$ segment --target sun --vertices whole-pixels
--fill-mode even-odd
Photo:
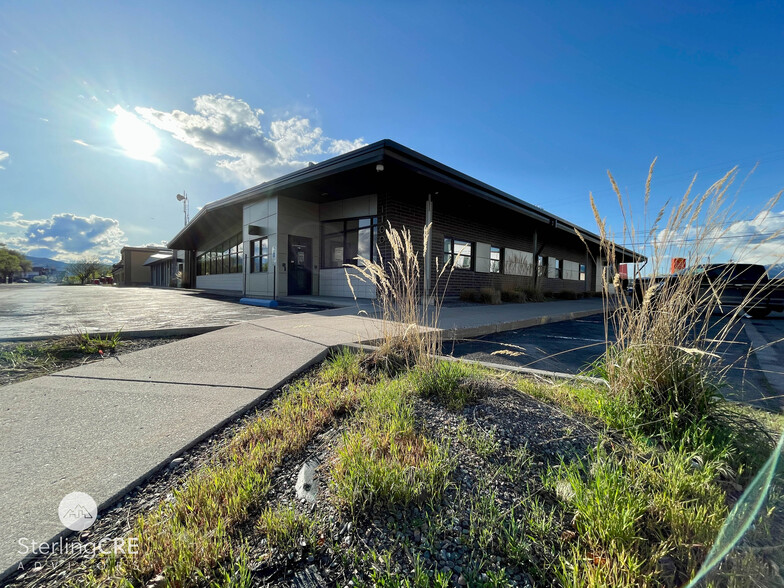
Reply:
[[[113,127],[113,132],[118,143],[129,157],[142,160],[152,160],[160,145],[158,137],[153,129],[133,114],[121,108],[121,106],[111,110],[117,115]]]

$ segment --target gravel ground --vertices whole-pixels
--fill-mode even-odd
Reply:
[[[536,495],[552,514],[555,537],[569,535],[571,522],[562,520],[541,480],[546,468],[585,455],[598,438],[591,427],[559,410],[492,379],[484,383],[480,400],[455,413],[431,401],[417,400],[417,417],[426,435],[437,440],[451,439],[449,450],[456,464],[451,485],[440,501],[394,509],[376,509],[354,518],[336,509],[330,495],[329,465],[350,417],[345,417],[318,435],[302,453],[289,456],[277,471],[266,505],[294,506],[296,510],[317,521],[318,539],[313,545],[301,540],[287,549],[272,549],[255,527],[257,518],[252,516],[240,534],[248,544],[253,586],[349,586],[372,581],[375,571],[409,572],[417,559],[432,571],[436,569],[450,577],[450,585],[460,586],[487,579],[487,575],[505,569],[508,586],[532,586],[535,563],[549,556],[535,543],[531,545],[530,564],[525,569],[507,560],[496,547],[499,529],[489,529],[491,543],[481,548],[471,534],[472,498],[494,494],[494,501],[502,513],[526,505]],[[247,422],[269,408],[269,401],[182,456],[100,516],[90,530],[71,537],[69,542],[96,543],[105,538],[123,537],[129,531],[136,516],[154,508],[161,500],[166,500],[192,470],[205,463]],[[60,587],[67,578],[78,582],[91,558],[69,549],[69,555],[55,554],[27,564],[25,571],[10,580],[9,586]],[[315,505],[296,498],[295,483],[303,462],[314,459],[318,461],[317,475],[318,493]],[[460,432],[495,440],[495,450],[478,455]],[[386,563],[363,559],[371,550],[389,555]],[[521,452],[529,455],[524,464],[516,461]],[[515,476],[502,473],[514,465]]]

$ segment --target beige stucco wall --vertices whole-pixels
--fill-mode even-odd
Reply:
[[[342,269],[321,270],[321,221],[377,215],[377,199],[376,194],[319,205],[315,203],[276,196],[261,199],[243,207],[243,238],[246,257],[245,295],[269,298],[286,296],[288,292],[288,239],[290,235],[310,238],[312,243],[312,276],[311,295],[349,296],[350,292],[345,282],[345,275]],[[269,239],[270,257],[270,271],[261,273],[250,273],[250,241],[265,236]],[[359,294],[369,298],[375,295],[374,290],[358,285]],[[260,235],[249,235],[249,225],[261,227]],[[275,257],[275,276],[271,268]],[[273,288],[274,281],[277,294]]]
[[[243,210],[243,237],[245,257],[245,262],[244,266],[246,274],[245,281],[246,295],[267,298],[274,297],[273,286],[274,281],[272,267],[273,251],[278,257],[277,252],[278,198],[273,196],[245,206]],[[250,273],[250,241],[265,236],[269,238],[270,271],[262,273]],[[248,231],[249,224],[262,227],[262,235],[250,235]]]
[[[123,253],[123,285],[148,285],[151,283],[149,267],[143,265],[150,255],[158,251],[146,250],[126,249]]]

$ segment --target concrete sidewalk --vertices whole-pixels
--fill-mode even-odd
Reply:
[[[357,308],[342,308],[313,313],[270,316],[169,344],[79,367],[0,388],[0,472],[0,500],[6,505],[0,537],[0,578],[16,570],[21,557],[19,539],[53,542],[64,531],[57,514],[61,497],[76,490],[93,496],[101,511],[170,460],[255,404],[293,376],[322,359],[331,346],[379,338],[381,321],[365,316],[356,316]],[[466,337],[601,312],[601,299],[516,305],[444,307],[439,326],[445,330],[445,337]]]

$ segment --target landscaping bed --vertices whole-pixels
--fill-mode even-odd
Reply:
[[[115,337],[93,337],[84,334],[61,337],[55,337],[34,341],[12,341],[0,342],[0,386],[44,375],[96,361],[101,361],[135,351],[180,340],[186,336],[138,338],[123,340],[119,334]]]
[[[86,532],[72,540],[87,543],[120,536],[139,537],[139,552],[133,556],[49,556],[14,580],[10,586],[61,586],[66,579],[76,586],[379,586],[682,585],[699,567],[731,507],[771,444],[765,436],[756,439],[760,456],[728,451],[725,441],[693,440],[669,447],[621,426],[625,413],[601,387],[538,381],[454,362],[435,362],[385,375],[369,357],[342,352],[280,391],[274,398],[186,454],[105,514]],[[762,585],[771,577],[779,554],[773,553],[746,562],[742,572]],[[743,418],[772,418],[766,425],[780,428],[781,420],[746,410]]]

